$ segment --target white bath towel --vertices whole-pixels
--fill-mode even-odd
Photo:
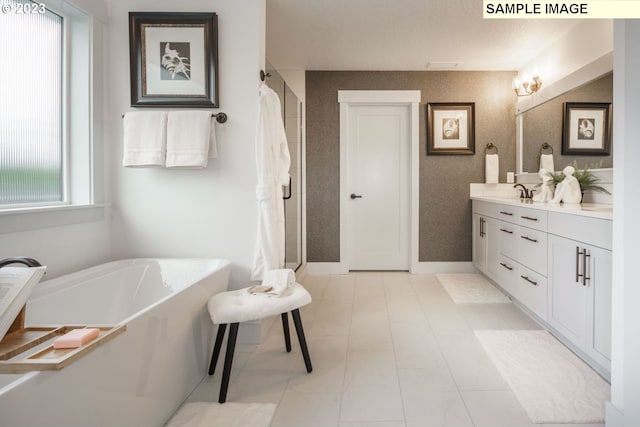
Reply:
[[[554,168],[554,161],[553,154],[541,154],[540,159],[540,169],[544,169],[550,173],[554,173],[555,169]]]
[[[207,166],[208,159],[210,155],[217,156],[217,149],[215,146],[215,128],[210,111],[172,111],[168,113],[167,130],[167,141],[166,168],[182,167],[191,168],[203,168]]]
[[[288,288],[292,287],[295,283],[295,274],[293,270],[289,269],[275,269],[273,270],[269,270],[264,273],[264,277],[262,283],[263,286],[271,287],[272,288],[268,293],[272,295],[280,295]]]
[[[499,159],[498,154],[485,154],[485,182],[489,184],[498,183],[499,181]]]
[[[133,112],[127,112],[124,117],[124,137],[123,166],[128,167],[157,166],[164,166],[165,162],[167,135],[167,112],[161,111],[137,111]]]

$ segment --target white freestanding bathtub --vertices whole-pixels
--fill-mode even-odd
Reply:
[[[0,374],[0,424],[4,427],[94,427],[161,427],[207,374],[212,336],[212,325],[205,306],[210,296],[227,290],[230,264],[227,260],[205,259],[133,259],[108,263],[40,283],[33,292],[27,306],[26,326],[57,325],[106,325],[127,324],[125,331],[59,371],[45,371],[16,375]]]

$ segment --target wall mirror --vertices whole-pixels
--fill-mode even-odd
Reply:
[[[576,160],[580,168],[587,166],[598,165],[601,169],[613,168],[613,155],[614,145],[611,138],[609,154],[589,155],[563,154],[563,142],[565,103],[600,103],[609,104],[608,131],[610,137],[613,124],[612,120],[613,102],[613,73],[610,68],[604,70],[600,67],[588,78],[569,87],[564,83],[562,91],[558,90],[546,99],[525,109],[518,108],[520,112],[517,116],[518,140],[518,173],[538,173],[540,166],[541,154],[553,154],[554,167],[555,171],[559,171]]]

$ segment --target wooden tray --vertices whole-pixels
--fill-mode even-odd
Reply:
[[[100,331],[99,336],[93,340],[78,348],[64,349],[53,349],[53,339],[74,329],[88,327],[83,325],[73,325],[71,326],[55,326],[29,327],[7,334],[0,343],[0,373],[9,373],[16,374],[39,370],[59,370],[126,330],[126,325],[106,326],[90,326],[97,327]],[[29,350],[45,342],[49,343],[42,349],[31,354]]]

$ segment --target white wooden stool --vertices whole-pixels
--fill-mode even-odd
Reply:
[[[248,288],[219,293],[211,297],[208,302],[208,310],[213,323],[219,325],[208,373],[213,376],[227,325],[230,324],[223,374],[219,397],[219,403],[224,403],[226,398],[237,335],[240,322],[259,320],[280,313],[283,325],[286,351],[291,352],[288,316],[288,312],[291,311],[307,372],[311,373],[312,367],[300,315],[299,308],[311,302],[311,297],[307,290],[301,285],[297,283],[286,289],[280,296],[248,293]]]

